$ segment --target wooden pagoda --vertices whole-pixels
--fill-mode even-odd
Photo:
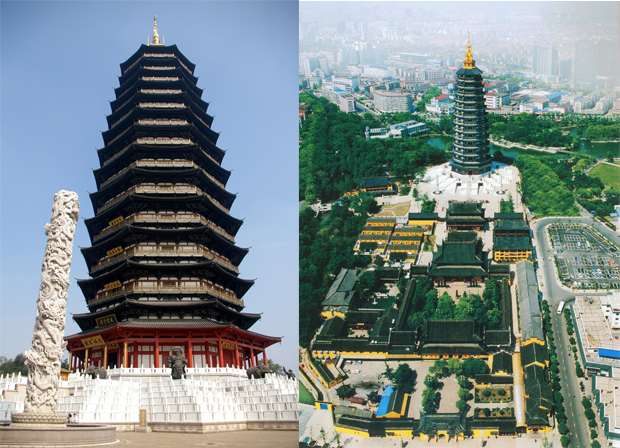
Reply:
[[[108,130],[103,133],[104,147],[98,151],[100,167],[94,171],[97,191],[89,195],[96,215],[85,220],[92,247],[81,248],[91,278],[78,281],[90,312],[73,316],[82,332],[67,337],[71,371],[91,365],[107,367],[166,367],[171,347],[184,347],[189,367],[232,366],[246,368],[266,360],[265,348],[281,340],[248,331],[261,315],[244,313],[243,296],[253,284],[252,280],[240,279],[238,266],[249,250],[235,246],[235,236],[243,222],[228,213],[236,196],[225,189],[230,172],[220,166],[225,152],[216,146],[218,134],[211,129],[212,121],[194,75],[195,66],[174,46],[160,45],[156,25],[152,43],[143,46],[121,66],[120,86],[115,90],[116,98],[111,104],[112,113],[107,117]]]

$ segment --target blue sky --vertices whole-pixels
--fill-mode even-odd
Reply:
[[[159,35],[164,37],[167,45],[175,44],[196,67],[195,73],[214,120],[212,128],[221,134],[217,145],[228,152],[221,165],[233,171],[226,190],[239,194],[230,212],[234,217],[246,219],[236,238],[238,246],[252,248],[240,267],[241,278],[258,280],[244,298],[247,312],[264,314],[251,330],[271,336],[284,336],[283,342],[267,350],[267,356],[291,369],[297,364],[298,338],[298,115],[298,2],[0,2],[0,12],[0,355],[11,357],[30,348],[45,244],[44,225],[49,222],[54,192],[64,189],[78,192],[81,206],[74,247],[66,335],[80,332],[70,314],[87,312],[85,300],[75,280],[88,278],[87,267],[78,247],[91,246],[83,219],[95,216],[87,193],[97,191],[92,170],[99,167],[96,150],[104,146],[100,132],[107,129],[106,119],[120,72],[119,64],[131,57],[153,32],[153,15],[157,15]]]

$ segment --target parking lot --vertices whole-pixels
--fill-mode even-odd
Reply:
[[[620,289],[620,255],[618,249],[588,227],[577,225],[551,225],[548,230],[550,239],[558,264],[559,273],[562,280],[574,287],[581,288],[599,288]]]

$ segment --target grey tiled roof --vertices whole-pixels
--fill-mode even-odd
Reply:
[[[536,338],[544,342],[544,335],[542,327],[542,319],[538,296],[538,289],[534,267],[531,262],[523,260],[516,264],[516,284],[518,292],[519,304],[519,315],[521,326],[522,339],[524,342],[532,338]]]

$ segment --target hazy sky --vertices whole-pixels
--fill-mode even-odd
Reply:
[[[106,120],[120,73],[119,64],[131,57],[153,32],[153,14],[158,16],[158,31],[168,45],[175,44],[196,67],[195,72],[210,114],[215,116],[212,129],[221,133],[217,146],[228,151],[221,165],[233,171],[226,190],[238,194],[230,214],[246,220],[237,235],[237,246],[252,248],[240,266],[240,278],[258,279],[244,298],[247,312],[264,314],[262,318],[251,330],[271,336],[284,336],[283,342],[267,350],[267,356],[291,369],[297,364],[298,330],[298,120],[297,115],[298,65],[298,3],[292,2],[0,2],[1,21],[0,184],[0,355],[13,356],[30,348],[45,245],[44,225],[49,222],[54,193],[62,189],[78,192],[81,208],[74,246],[66,335],[80,332],[70,315],[87,312],[84,298],[75,280],[89,278],[79,247],[91,246],[83,219],[95,216],[87,193],[97,191],[92,170],[99,167],[96,150],[104,146],[100,132],[107,129]]]

